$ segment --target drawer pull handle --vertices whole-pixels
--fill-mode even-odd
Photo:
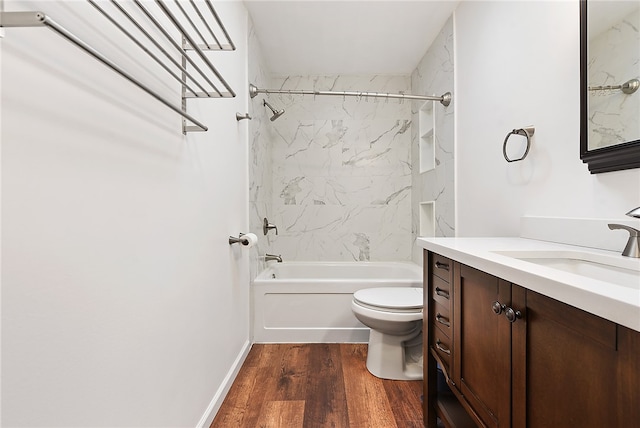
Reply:
[[[441,289],[438,287],[436,287],[435,290],[436,294],[439,296],[443,297],[447,299],[449,299],[449,293],[445,290]]]
[[[435,345],[437,349],[446,354],[449,355],[451,354],[451,350],[448,349],[442,346],[442,342],[438,339],[437,338]]]
[[[437,313],[435,319],[438,323],[445,325],[446,327],[450,327],[450,323],[447,319],[447,318],[443,316],[439,313]]]
[[[437,261],[435,263],[436,268],[441,269],[445,269],[443,270],[449,271],[449,265],[448,263],[444,263]]]

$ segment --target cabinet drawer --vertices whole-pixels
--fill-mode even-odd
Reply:
[[[439,358],[441,363],[444,367],[443,368],[446,372],[449,378],[451,374],[450,370],[452,358],[452,348],[451,339],[444,334],[440,329],[436,328],[433,331],[432,348],[435,352]]]
[[[451,305],[451,284],[445,281],[437,276],[433,275],[432,278],[432,298],[438,303],[450,309]]]
[[[449,259],[438,254],[432,253],[431,264],[431,271],[432,273],[448,283],[451,283],[451,276],[453,266],[453,262]]]
[[[433,306],[432,320],[432,324],[440,329],[449,339],[453,336],[451,334],[452,330],[452,321],[449,306],[445,306],[438,303],[434,302]]]

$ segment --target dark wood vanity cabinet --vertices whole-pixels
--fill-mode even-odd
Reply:
[[[454,369],[452,380],[477,416],[481,420],[489,427],[509,426],[511,405],[511,366],[511,323],[502,316],[494,313],[493,305],[499,302],[499,312],[503,313],[511,302],[511,288],[510,284],[485,273],[456,263],[454,269],[454,337],[456,341],[456,353],[454,357]]]
[[[436,415],[448,427],[475,426],[529,428],[568,427],[640,427],[640,333],[433,253],[425,251],[424,382],[424,423],[429,428],[436,428]],[[448,301],[448,326],[442,325],[442,298],[435,289],[443,290],[443,276],[449,286]],[[438,386],[436,362],[440,366],[450,391]],[[447,277],[437,265],[448,266]]]

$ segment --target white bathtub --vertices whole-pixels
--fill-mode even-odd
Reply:
[[[258,343],[305,343],[318,342],[363,343],[368,341],[369,329],[358,321],[352,313],[351,304],[353,293],[359,289],[377,287],[422,287],[422,268],[414,263],[394,262],[284,262],[272,264],[258,275],[252,284],[253,324],[254,341]]]

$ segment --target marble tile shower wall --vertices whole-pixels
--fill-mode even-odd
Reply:
[[[420,202],[434,202],[435,227],[434,236],[455,237],[454,150],[454,111],[456,98],[454,91],[454,56],[453,19],[450,17],[411,75],[411,91],[416,94],[433,95],[441,95],[449,91],[454,96],[451,103],[447,108],[437,102],[433,104],[435,119],[434,145],[435,151],[435,168],[420,174],[419,134],[419,111],[424,102],[413,102],[411,114],[413,125],[411,132],[412,172],[413,180],[412,205],[412,244],[420,232]],[[413,244],[413,261],[421,264],[422,252]]]
[[[249,218],[249,230],[258,236],[258,244],[250,250],[251,266],[250,278],[253,279],[264,267],[264,260],[259,257],[270,251],[268,239],[263,235],[262,226],[262,218],[270,218],[271,210],[272,184],[271,143],[270,132],[272,128],[266,108],[261,104],[264,97],[258,96],[250,100],[249,107],[252,120],[247,121],[249,132],[249,205],[250,209]],[[249,18],[248,29],[248,71],[249,81],[259,87],[271,87],[270,74],[266,66],[252,20]]]
[[[411,260],[412,237],[411,228],[411,103],[393,100],[327,96],[284,95],[269,95],[269,100],[277,109],[284,108],[287,112],[271,125],[272,195],[272,212],[269,219],[279,227],[279,236],[269,236],[269,248],[286,260],[341,261],[382,261]],[[352,91],[409,92],[410,80],[408,76],[292,76],[272,78],[271,83],[274,88]]]
[[[620,21],[589,41],[588,81],[591,86],[619,85],[631,78],[639,78],[630,70],[637,70],[640,62],[640,52],[637,47],[640,42],[640,12],[637,8],[633,13],[629,14]],[[626,96],[620,89],[613,91],[589,91],[589,108],[592,113],[589,120],[589,143],[592,148],[604,147],[636,139],[640,132],[640,91]]]

